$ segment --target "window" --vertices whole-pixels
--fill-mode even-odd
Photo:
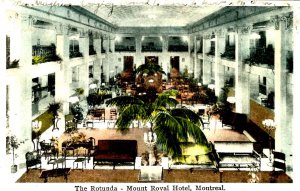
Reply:
[[[128,52],[132,52],[136,51],[136,42],[135,37],[117,37],[115,40],[115,51],[121,52],[124,51]]]
[[[265,95],[267,95],[266,91],[267,93],[267,88],[266,77],[262,76],[259,76],[259,93]]]
[[[172,37],[168,37],[168,51],[175,52],[187,52],[188,50],[188,38],[185,36],[170,36]]]
[[[236,59],[235,58],[235,37],[234,33],[229,33],[226,37],[226,41],[225,50],[223,54],[221,54],[222,59],[223,58],[226,58],[232,60]]]
[[[162,52],[162,41],[160,37],[143,37],[142,40],[142,52]]]

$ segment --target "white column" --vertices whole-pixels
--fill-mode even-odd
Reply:
[[[224,85],[224,75],[225,69],[224,65],[221,64],[221,53],[223,53],[225,49],[225,32],[221,30],[219,32],[218,30],[215,40],[215,60],[214,65],[215,63],[215,69],[214,73],[215,77],[215,95],[218,96],[219,96],[222,87],[223,89]]]
[[[94,64],[94,78],[98,80],[99,80],[99,84],[101,84],[101,39],[96,37],[94,40],[94,47],[96,52],[96,56],[97,56],[96,60]]]
[[[205,84],[206,85],[211,83],[211,62],[209,61],[207,56],[206,53],[208,53],[210,49],[210,36],[211,35],[208,34],[204,35],[203,40],[203,69],[202,67],[203,71],[203,84]]]
[[[141,35],[137,35],[135,36],[136,42],[136,52],[134,60],[135,65],[136,63],[136,68],[137,68],[142,64],[144,63],[141,52],[142,48],[142,37]]]
[[[18,165],[24,162],[25,158],[25,154],[28,150],[33,149],[33,145],[31,141],[32,129],[31,130],[32,110],[32,104],[31,100],[32,94],[32,80],[31,76],[32,58],[32,18],[27,15],[18,15],[13,22],[13,27],[11,35],[11,61],[15,59],[19,60],[19,69],[16,70],[16,75],[17,75],[9,85],[9,119],[9,128],[12,134],[16,136],[19,142],[23,142],[20,146],[14,153],[18,155],[15,159],[15,163]],[[9,167],[13,163],[9,160],[10,164]]]
[[[236,42],[235,53],[236,57],[235,64],[235,88],[236,108],[236,112],[241,113],[249,114],[250,110],[250,90],[249,77],[249,73],[245,71],[245,65],[242,61],[249,56],[249,51],[250,44],[249,40],[251,28],[250,26],[244,26],[238,28],[238,32],[236,35]]]
[[[71,82],[71,75],[68,75],[68,71],[72,69],[68,67],[69,63],[69,39],[67,34],[68,30],[67,26],[59,26],[58,31],[57,29],[56,47],[57,54],[61,56],[62,60],[61,65],[61,67],[59,71],[55,72],[55,101],[58,102],[62,103],[63,114],[68,114],[69,112],[69,104],[68,100],[70,93],[70,89],[69,85]]]
[[[198,83],[200,79],[200,73],[201,67],[200,69],[200,64],[199,60],[197,56],[197,36],[194,36],[193,40],[194,44],[194,53],[193,51],[194,59],[194,78],[198,79]]]
[[[84,59],[83,62],[84,63],[79,66],[79,87],[84,89],[84,95],[87,96],[89,91],[89,61],[88,63],[89,57],[89,39],[87,34],[85,33],[81,35],[81,36],[79,39],[79,47]]]
[[[285,153],[287,158],[287,167],[292,166],[292,158],[291,156],[293,153],[292,147],[293,143],[292,134],[293,126],[293,114],[292,110],[288,110],[287,105],[293,103],[293,100],[287,100],[287,85],[286,54],[287,50],[285,45],[288,40],[292,41],[292,35],[289,36],[288,34],[292,34],[292,29],[291,24],[292,20],[291,15],[281,17],[275,17],[273,20],[275,24],[275,58],[275,120],[276,124],[275,137],[275,150],[280,151]]]

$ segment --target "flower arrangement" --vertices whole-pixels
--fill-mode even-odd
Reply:
[[[11,170],[11,172],[15,173],[17,170],[17,165],[15,163],[15,149],[18,149],[20,145],[20,143],[17,139],[15,135],[10,135],[6,137],[7,151],[9,154],[10,150],[11,149],[12,149],[13,161],[13,165],[11,167],[12,172]]]

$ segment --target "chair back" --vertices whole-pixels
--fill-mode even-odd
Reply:
[[[286,159],[285,154],[281,152],[275,151],[273,151],[273,169],[275,172],[276,168],[278,171],[278,169],[281,170],[285,172],[286,170],[286,162],[285,164]]]

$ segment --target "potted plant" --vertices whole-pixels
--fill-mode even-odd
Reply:
[[[61,105],[61,103],[57,102],[52,102],[54,103],[50,103],[48,106],[48,112],[52,114],[52,115],[53,130],[52,131],[59,128],[57,128],[58,111],[60,109]]]
[[[14,154],[15,149],[19,149],[17,148],[21,145],[20,144],[17,139],[15,135],[10,135],[12,136],[8,136],[6,137],[7,145],[10,151],[10,149],[12,149],[13,161],[13,165],[11,167],[11,173],[16,173],[17,171],[17,165],[15,163],[15,152]]]

